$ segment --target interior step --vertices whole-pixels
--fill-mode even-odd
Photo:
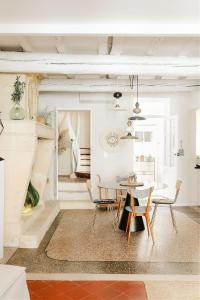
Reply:
[[[71,201],[70,200],[68,201],[64,201],[60,200],[58,201],[59,203],[60,209],[93,209],[95,208],[94,204],[90,201],[75,200]]]
[[[58,182],[58,190],[61,191],[73,191],[77,192],[81,191],[81,192],[83,191],[87,191],[87,186],[85,182],[80,183],[78,182]]]
[[[19,247],[22,248],[37,248],[45,234],[51,225],[55,218],[59,212],[60,208],[58,201],[46,201],[45,203],[45,207],[42,207],[37,210],[37,215],[35,218],[33,215],[29,216],[30,220],[27,219],[28,224],[25,224],[25,222],[23,219],[23,225],[21,226],[24,226],[20,239],[20,243]]]
[[[82,173],[86,172],[90,173],[90,166],[83,166],[81,165],[78,170],[77,172],[84,172]]]
[[[90,155],[90,149],[86,148],[80,148],[80,153],[81,155],[85,154],[86,155]]]
[[[66,201],[71,200],[76,201],[74,200],[83,201],[90,201],[89,193],[87,191],[85,192],[79,192],[67,191],[61,192],[63,191],[59,191],[58,194],[58,199],[60,200],[64,200]]]
[[[90,154],[81,154],[81,160],[85,160],[83,159],[87,160],[90,160]]]

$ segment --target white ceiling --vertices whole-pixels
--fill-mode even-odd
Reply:
[[[54,53],[74,55],[110,55],[133,56],[163,57],[164,60],[166,56],[177,57],[200,57],[200,0],[175,0],[171,1],[161,0],[103,0],[99,1],[95,0],[39,0],[21,0],[17,1],[9,0],[0,0],[0,51],[20,51],[32,53]],[[176,80],[170,85],[177,87],[177,79],[180,83],[181,88],[191,88],[193,84],[198,85],[198,82],[191,82],[192,77],[187,79],[184,74],[176,78],[164,76],[161,79],[156,76],[145,78],[143,75],[141,79],[149,80],[150,86],[153,79],[153,87],[162,84],[166,89],[166,80]],[[107,74],[103,75],[94,75],[66,74],[66,78],[75,80],[82,79],[96,80],[115,79],[120,77]],[[120,78],[128,80],[127,75],[125,78]],[[49,74],[44,74],[47,78]],[[58,74],[56,77],[59,81]]]
[[[42,24],[47,23],[56,24],[92,24],[100,24],[104,23],[111,24],[139,24],[143,23],[150,24],[160,23],[165,24],[195,24],[200,23],[199,17],[200,9],[198,0],[175,0],[171,1],[161,0],[108,0],[95,1],[93,0],[35,0],[21,0],[17,1],[9,0],[0,0],[0,23],[21,24],[34,24],[38,23]]]

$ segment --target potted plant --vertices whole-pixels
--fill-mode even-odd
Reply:
[[[137,180],[137,176],[135,172],[130,172],[128,178],[128,183],[131,183],[129,184],[136,182]]]
[[[20,81],[20,76],[17,76],[14,85],[14,90],[12,94],[11,95],[11,100],[12,100],[14,104],[11,110],[10,111],[10,118],[13,120],[23,120],[25,117],[25,112],[23,108],[20,103],[22,98],[24,94],[25,82]]]

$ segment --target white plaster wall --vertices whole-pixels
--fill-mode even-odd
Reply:
[[[124,141],[123,145],[118,153],[105,153],[99,143],[99,136],[104,128],[126,128],[126,121],[131,112],[129,102],[132,98],[130,94],[123,94],[123,104],[130,110],[126,112],[116,112],[109,110],[110,104],[106,103],[107,99],[111,99],[110,94],[97,94],[89,95],[90,102],[79,102],[79,97],[77,93],[41,93],[39,97],[39,103],[40,109],[48,105],[53,107],[57,106],[59,108],[91,109],[91,132],[92,176],[92,180],[96,182],[95,175],[100,174],[106,180],[113,180],[117,175],[124,174],[132,170],[134,158],[132,154],[134,149],[133,142],[128,141]],[[200,170],[194,170],[195,156],[195,147],[196,143],[195,132],[195,109],[200,106],[200,91],[195,92],[175,93],[157,93],[141,94],[141,98],[154,100],[156,101],[160,98],[165,99],[170,99],[171,107],[169,115],[178,115],[178,140],[182,139],[185,152],[184,157],[177,158],[177,178],[183,179],[183,186],[178,205],[189,205],[200,204],[198,185],[199,185],[197,172]],[[84,95],[84,100],[87,99],[87,95]],[[102,99],[102,103],[98,100]],[[152,105],[155,107],[156,103]]]
[[[194,169],[195,164],[196,136],[196,124],[195,111],[200,105],[200,89],[192,92],[166,93],[151,93],[147,95],[143,94],[141,96],[153,99],[153,97],[155,101],[160,98],[165,99],[165,98],[170,100],[169,116],[177,116],[178,122],[178,141],[182,140],[185,153],[183,157],[177,157],[175,158],[177,166],[176,173],[167,174],[169,173],[166,167],[164,171],[165,182],[171,186],[171,182],[176,179],[181,179],[183,183],[179,199],[177,205],[200,205],[200,191],[199,170]],[[171,195],[173,191],[173,187],[170,187],[167,192],[167,193]]]
[[[56,107],[60,109],[78,109],[91,110],[91,170],[93,186],[96,184],[96,175],[100,174],[104,180],[113,180],[116,176],[129,173],[133,168],[133,141],[123,141],[118,153],[106,153],[102,148],[100,144],[99,139],[102,130],[112,128],[126,129],[127,125],[126,126],[127,119],[130,114],[128,111],[117,112],[109,110],[111,104],[103,102],[103,103],[96,102],[94,97],[94,103],[90,102],[79,102],[79,97],[78,93],[41,93],[39,96],[39,109],[42,110],[46,106]],[[124,101],[124,106],[129,107],[128,95]],[[97,99],[101,100],[101,95],[97,95]],[[86,94],[84,98],[88,98]],[[107,95],[102,95],[104,98]]]

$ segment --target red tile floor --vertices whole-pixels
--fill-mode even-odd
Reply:
[[[144,283],[139,281],[100,281],[50,281],[30,280],[27,281],[31,300],[116,300],[147,300],[147,297]]]

